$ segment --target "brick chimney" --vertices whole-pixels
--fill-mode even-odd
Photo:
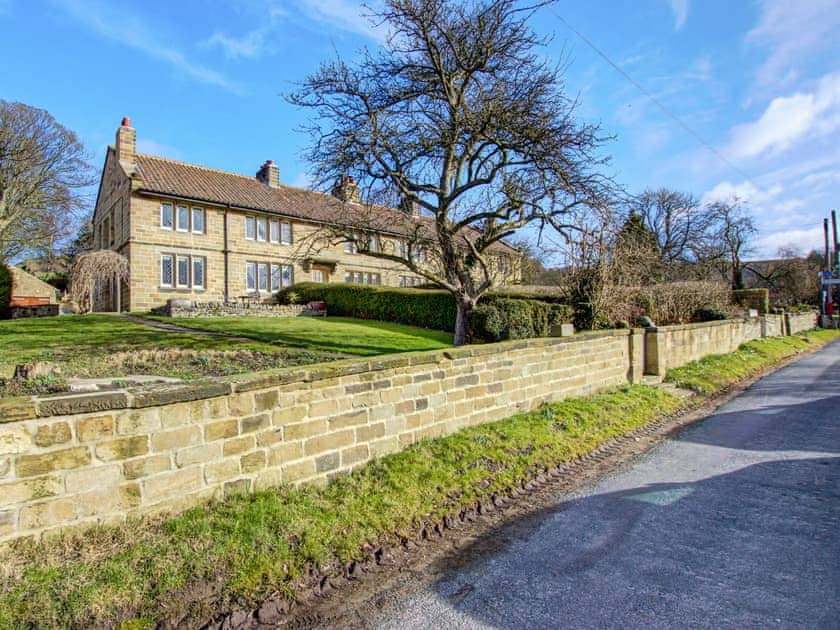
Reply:
[[[133,171],[136,163],[136,130],[131,127],[131,121],[129,117],[123,117],[121,124],[117,131],[115,146],[118,159],[129,172]]]
[[[265,185],[271,188],[280,188],[280,178],[279,167],[274,164],[273,160],[267,160],[260,168],[256,175],[256,179]]]
[[[332,190],[332,195],[340,200],[345,201],[359,202],[360,198],[359,188],[356,180],[351,176],[345,175],[338,178]]]

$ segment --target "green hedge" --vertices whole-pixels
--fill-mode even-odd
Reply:
[[[350,284],[299,283],[278,293],[280,303],[326,301],[329,314],[399,323],[446,331],[455,331],[456,308],[453,296],[445,291],[363,286]],[[548,336],[552,324],[570,320],[571,312],[569,306],[548,303],[533,299],[518,299],[491,294],[481,299],[479,306],[474,310],[471,325],[471,337],[476,341],[484,340],[489,341]]]
[[[453,296],[446,291],[436,290],[401,289],[348,284],[299,283],[278,293],[278,299],[283,303],[289,302],[291,296],[296,296],[299,303],[305,303],[313,301],[326,301],[330,315],[344,316],[393,322],[446,331],[454,331],[456,310]]]
[[[754,289],[732,290],[732,301],[737,304],[745,308],[757,310],[761,314],[765,314],[769,312],[769,290],[766,288],[758,288]]]
[[[5,264],[0,263],[0,319],[6,319],[10,317],[10,306],[12,290],[12,276],[10,270]]]
[[[490,296],[473,311],[470,323],[470,335],[474,340],[497,341],[549,336],[552,324],[567,322],[571,314],[569,306],[552,304],[532,299],[519,299],[494,296]]]

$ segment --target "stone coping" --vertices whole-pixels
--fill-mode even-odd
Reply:
[[[816,323],[817,311],[811,312],[800,312],[796,313],[790,312],[775,314],[760,315],[756,317],[748,317],[736,319],[719,320],[704,322],[677,324],[663,326],[659,326],[655,328],[647,329],[648,332],[655,334],[659,332],[674,332],[682,330],[690,330],[706,328],[717,327],[739,322],[758,321],[765,317],[804,317],[802,316],[814,317]]]
[[[0,424],[43,417],[72,415],[119,409],[135,409],[186,402],[300,382],[311,382],[351,375],[417,365],[434,364],[448,360],[453,361],[529,348],[550,347],[609,337],[625,337],[640,329],[618,329],[580,332],[572,336],[507,341],[489,344],[472,345],[440,350],[402,353],[365,358],[354,358],[302,367],[275,368],[263,371],[177,383],[90,393],[63,393],[41,396],[0,399]]]

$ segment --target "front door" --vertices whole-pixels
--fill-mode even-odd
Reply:
[[[313,265],[312,270],[312,281],[314,282],[325,283],[329,282],[331,268],[327,266],[319,265]]]

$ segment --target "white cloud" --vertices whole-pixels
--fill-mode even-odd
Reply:
[[[814,249],[821,249],[823,242],[823,229],[821,225],[809,229],[787,230],[769,234],[757,240],[754,248],[758,258],[773,258],[781,248],[792,249],[801,252],[809,252]]]
[[[302,8],[310,18],[344,30],[365,36],[383,43],[387,37],[387,31],[385,27],[376,27],[366,16],[369,12],[361,3],[351,0],[299,0]]]
[[[130,14],[123,8],[117,9],[109,5],[90,0],[52,0],[54,4],[79,23],[104,38],[137,50],[151,58],[167,63],[175,69],[196,81],[219,87],[237,94],[241,89],[218,72],[189,60],[184,54],[160,38],[158,34],[159,30],[145,23],[139,16]]]
[[[169,145],[161,143],[149,138],[142,137],[137,140],[137,145],[136,147],[138,152],[148,154],[165,157],[177,160],[181,158],[181,154],[179,150]]]
[[[820,192],[828,188],[834,184],[840,183],[840,171],[836,170],[826,170],[812,173],[804,177],[799,183],[800,186],[805,187],[814,192]]]
[[[245,58],[257,58],[272,50],[271,39],[280,25],[280,20],[288,17],[288,12],[281,7],[269,7],[266,13],[259,16],[261,22],[260,26],[251,30],[239,37],[227,35],[221,32],[217,31],[207,40],[200,45],[207,47],[218,47],[222,49],[227,57],[232,59]]]
[[[314,184],[314,180],[308,173],[304,172],[298,172],[291,185],[295,187],[307,189],[311,189]]]
[[[675,23],[675,31],[679,31],[684,25],[687,19],[689,8],[689,0],[668,0],[669,4],[674,15]]]
[[[736,126],[731,131],[731,137],[726,153],[735,159],[756,157],[764,153],[775,154],[783,152],[806,138],[822,137],[840,130],[840,72],[823,76],[813,92],[798,92],[792,95],[773,99],[759,119],[754,122]]]
[[[753,182],[746,181],[739,184],[734,184],[729,181],[725,181],[718,184],[713,188],[702,195],[700,203],[705,204],[720,201],[729,201],[735,198],[742,202],[752,205],[756,205],[763,204],[777,197],[782,193],[783,189],[781,185],[777,184],[766,190],[758,188]]]
[[[747,43],[764,45],[772,51],[757,73],[756,81],[761,86],[777,86],[791,83],[797,79],[801,72],[800,64],[811,56],[836,46],[837,33],[840,28],[840,5],[837,0],[764,0],[758,24],[746,36]]]

